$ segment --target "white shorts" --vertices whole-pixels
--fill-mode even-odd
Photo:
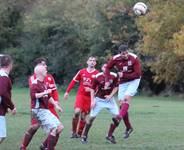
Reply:
[[[113,97],[111,100],[107,100],[99,98],[100,97],[95,97],[96,104],[95,105],[93,109],[91,109],[90,116],[92,117],[96,117],[99,112],[104,108],[106,108],[111,114],[115,115],[115,116],[119,114],[119,109]]]
[[[5,116],[0,116],[0,138],[5,138],[7,136],[6,133],[6,121]]]
[[[119,86],[118,95],[118,100],[124,100],[125,96],[134,96],[137,92],[138,87],[140,82],[140,79],[136,79],[134,80],[120,84]]]
[[[50,110],[46,109],[32,109],[33,117],[37,119],[43,130],[47,133],[48,133],[52,130],[50,129],[57,128],[60,124],[61,126],[61,123],[57,117],[50,112]]]

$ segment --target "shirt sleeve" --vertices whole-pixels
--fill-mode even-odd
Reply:
[[[51,79],[47,81],[49,82],[49,88],[51,89],[55,89],[53,90],[52,90],[51,97],[56,101],[60,100],[59,99],[59,94],[56,86],[55,81],[52,75],[47,76]]]
[[[72,90],[76,83],[76,81],[74,80],[72,80],[66,90],[67,94],[68,93]]]
[[[141,77],[141,66],[140,62],[138,58],[137,57],[133,66],[133,72],[131,73],[125,73],[127,72],[123,73],[123,78],[126,79],[131,80]]]
[[[96,78],[94,78],[94,80],[92,82],[92,87],[90,87],[94,90],[98,89],[97,88],[98,82]]]
[[[81,78],[81,71],[78,71],[78,72],[73,79],[75,82],[80,82]]]
[[[30,95],[32,100],[35,99],[36,99],[36,93],[38,93],[36,86],[33,84],[30,88]]]
[[[108,82],[110,78],[110,69],[112,69],[114,65],[114,61],[113,58],[110,60],[109,61],[107,64],[105,71],[105,82]]]
[[[114,87],[118,87],[119,85],[119,81],[117,76],[114,80]]]
[[[0,85],[0,96],[2,97],[4,105],[8,108],[10,108],[12,111],[15,107],[11,99],[11,93],[12,85],[10,79],[8,77],[4,77],[4,80],[0,81],[2,82]]]
[[[67,88],[66,92],[68,93],[73,89],[77,82],[80,82],[81,78],[81,71],[78,71],[78,72],[74,77]]]

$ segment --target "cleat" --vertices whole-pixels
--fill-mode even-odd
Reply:
[[[116,144],[115,137],[113,136],[108,136],[107,135],[106,140],[113,144]]]
[[[26,148],[22,146],[21,145],[20,150],[26,150]]]
[[[76,133],[71,133],[73,134],[69,137],[72,138],[79,138],[80,136]]]
[[[124,137],[122,138],[126,139],[129,138],[130,134],[133,132],[133,128],[129,128],[128,130],[127,128],[124,134]]]
[[[82,138],[81,136],[81,143],[83,144],[87,144],[88,140],[87,142],[87,136],[83,136]]]
[[[41,149],[39,150],[47,150],[47,147],[42,144],[41,144],[39,148]]]

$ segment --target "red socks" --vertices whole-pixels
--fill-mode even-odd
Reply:
[[[48,150],[54,150],[56,144],[58,140],[59,136],[55,135],[57,136],[54,136],[50,134],[49,134],[47,138],[47,146]]]
[[[74,117],[72,120],[72,132],[75,133],[76,133],[77,129],[77,127],[79,119],[78,117]]]
[[[121,108],[119,112],[119,116],[122,120],[123,116],[124,118],[127,113],[129,108],[129,104],[125,103],[124,102],[121,106]]]
[[[124,123],[127,129],[133,128],[132,127],[130,123],[129,120],[128,111],[124,117],[123,116]]]
[[[85,121],[81,120],[80,121],[78,131],[78,135],[80,135],[81,136],[86,123]]]
[[[27,130],[22,140],[22,142],[21,147],[22,147],[26,148],[29,144],[31,140],[35,133],[36,133],[37,129],[34,129],[30,128],[29,130],[28,128],[28,132]]]
[[[109,129],[108,133],[108,137],[111,137],[112,136],[114,131],[117,126],[115,124],[111,123]]]

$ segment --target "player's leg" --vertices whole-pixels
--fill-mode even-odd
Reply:
[[[84,130],[81,140],[81,142],[84,143],[82,144],[87,143],[88,133],[91,127],[93,122],[98,114],[103,108],[103,107],[100,103],[99,101],[101,100],[97,97],[95,97],[95,99],[96,103],[94,108],[92,110],[91,108],[89,119],[88,119],[86,124]]]
[[[72,133],[71,138],[78,138],[77,132],[77,128],[78,126],[81,113],[82,103],[82,95],[78,95],[77,94],[75,103],[74,108],[74,114],[72,120]]]
[[[86,116],[89,114],[91,105],[91,98],[88,96],[83,96],[82,99],[81,104],[82,102],[81,111],[81,112],[79,124],[77,133],[80,137],[82,135],[84,127],[85,127],[86,123]]]
[[[127,83],[124,86],[122,83],[122,89],[127,89],[124,91],[124,95],[121,94],[121,92],[119,97],[120,103],[120,110],[118,118],[115,119],[119,120],[117,119],[121,119],[123,118],[126,128],[124,136],[124,138],[128,138],[130,134],[131,132],[132,134],[133,129],[131,124],[130,123],[128,114],[128,110],[133,96],[136,94],[138,86],[139,86],[140,80],[141,79],[138,79],[131,81]]]
[[[121,91],[121,87],[120,86],[120,90],[119,92],[125,92],[123,96],[122,97],[121,93],[120,94],[118,98],[120,100],[121,104],[120,103],[121,107],[119,115],[119,117],[122,118],[127,114],[129,107],[130,104],[133,96],[136,94],[138,86],[139,86],[140,80],[141,79],[135,79],[135,80],[125,83],[127,84],[122,84],[122,87],[123,91]],[[126,89],[126,91],[123,90]]]
[[[80,117],[81,109],[79,108],[75,108],[74,110],[74,114],[72,120],[72,133],[71,138],[78,138],[77,131],[77,129]]]
[[[111,142],[113,144],[117,143],[116,142],[115,138],[113,134],[116,128],[118,127],[119,123],[120,122],[114,122],[114,121],[110,124],[108,132],[106,139],[107,140]],[[119,112],[119,111],[118,107],[114,99],[113,99],[108,103],[107,104],[107,108],[114,117],[112,119],[113,121],[116,116],[118,116]]]
[[[32,139],[32,138],[40,126],[38,125],[40,124],[33,124],[35,125],[31,125],[27,130],[25,133],[21,142],[21,148],[19,149],[24,150],[25,150],[27,146],[28,146]]]
[[[129,107],[129,104],[131,100],[131,95],[130,97],[127,93],[127,91],[130,86],[130,82],[126,82],[128,83],[123,83],[119,85],[118,96],[119,103],[120,105],[120,109],[119,114],[115,119],[114,117],[114,121],[119,122],[120,122],[123,117],[125,116],[128,111]]]
[[[0,116],[0,144],[3,142],[6,137],[6,121],[5,116]]]
[[[82,111],[80,117],[79,125],[78,126],[77,134],[80,138],[83,132],[83,130],[86,124],[86,118],[87,114],[86,113]]]
[[[48,138],[47,138],[41,143],[40,148],[40,150],[45,150],[47,147],[47,142]],[[56,111],[54,107],[52,106],[49,107],[50,112],[54,115],[59,119],[59,116]]]
[[[62,132],[63,128],[63,127],[61,124],[56,127],[58,128],[55,128],[51,129],[51,130],[47,138],[48,139],[47,142],[47,150],[54,150],[55,146],[56,146],[61,132]]]
[[[27,130],[24,135],[22,140],[21,143],[20,149],[22,150],[26,150],[27,145],[28,146],[32,139],[34,135],[40,126],[35,116],[35,113],[34,115],[32,111],[31,118],[31,125]]]
[[[94,117],[90,116],[85,126],[83,134],[81,137],[81,140],[82,144],[88,143],[87,142],[88,134],[93,122],[94,121],[96,117]]]
[[[57,143],[59,136],[59,135],[63,129],[64,128],[63,126],[57,117],[50,112],[49,110],[45,109],[41,110],[40,110],[38,114],[38,119],[41,124],[41,126],[47,134],[48,133],[49,133],[47,139],[47,149],[50,150],[54,150],[54,148]]]
[[[126,129],[124,133],[124,136],[123,136],[126,140],[133,131],[132,125],[131,124],[129,120],[128,111],[125,116],[123,118],[124,123],[126,127]]]
[[[5,139],[5,137],[0,137],[0,145]]]

